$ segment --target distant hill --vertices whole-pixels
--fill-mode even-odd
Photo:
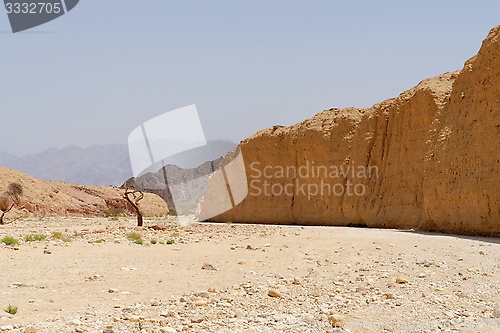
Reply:
[[[62,149],[52,148],[40,153],[27,155],[19,157],[6,153],[0,152],[0,165],[17,170],[43,180],[52,180],[86,185],[121,186],[125,181],[133,176],[129,155],[128,146],[124,144],[112,144],[108,145],[95,145],[85,149],[73,145]],[[206,146],[179,154],[165,160],[163,164],[155,164],[146,171],[155,173],[165,165],[172,164],[187,168],[197,167],[204,162],[217,159],[236,147],[235,143],[225,140],[209,141]]]
[[[207,145],[180,153],[153,165],[143,172],[140,177],[128,179],[123,186],[134,186],[139,188],[146,192],[154,193],[158,195],[167,202],[169,209],[174,210],[179,214],[183,215],[194,214],[199,202],[204,194],[208,181],[209,176],[218,168],[224,156],[229,152],[235,149],[237,145],[231,141],[221,140],[209,141]]]
[[[0,152],[0,165],[11,162],[17,159],[18,157],[14,155],[1,151]]]
[[[150,172],[137,178],[131,178],[126,181],[122,187],[132,186],[140,189],[146,192],[156,194],[162,198],[167,204],[170,209],[181,215],[185,215],[194,214],[197,207],[205,192],[208,182],[209,177],[219,166],[222,160],[222,156],[214,160],[208,161],[194,168],[181,168],[176,165],[169,164],[156,172]]]
[[[12,160],[0,161],[3,166],[17,170],[43,180],[53,180],[73,183],[77,184],[100,185],[120,185],[132,175],[127,145],[123,144],[114,144],[110,145],[95,145],[85,149],[74,146],[70,146],[62,149],[52,148],[37,154],[31,154]]]

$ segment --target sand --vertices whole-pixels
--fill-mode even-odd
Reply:
[[[496,238],[479,238],[405,231],[334,227],[314,227],[184,223],[172,219],[146,220],[145,228],[137,228],[133,219],[124,218],[70,219],[70,218],[19,219],[11,225],[0,226],[0,237],[11,236],[19,240],[19,245],[0,245],[3,268],[0,273],[1,302],[0,331],[11,332],[395,332],[500,332],[500,240]],[[28,242],[23,239],[30,234],[47,235],[45,240]],[[131,231],[141,234],[143,242],[140,246],[129,238]],[[19,308],[13,317],[3,311],[9,304]]]

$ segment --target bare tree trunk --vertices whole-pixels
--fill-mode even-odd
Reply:
[[[143,199],[143,195],[142,191],[138,191],[134,189],[127,188],[126,187],[124,196],[125,198],[130,204],[134,209],[136,212],[138,224],[136,225],[141,226],[143,226],[143,216],[140,210],[139,205],[139,201]]]
[[[0,216],[0,225],[4,225],[5,224],[4,221],[4,217],[7,212],[11,211],[14,206],[14,204],[13,204],[6,210],[2,211],[2,214]]]

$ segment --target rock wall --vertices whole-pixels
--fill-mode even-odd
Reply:
[[[370,227],[409,228],[467,234],[500,235],[500,26],[490,31],[477,56],[467,61],[462,70],[422,81],[415,87],[368,109],[330,109],[298,124],[288,127],[277,126],[259,132],[239,144],[244,158],[249,194],[243,201],[232,209],[210,219],[219,222],[238,222],[316,225],[335,225],[362,224]],[[217,186],[211,182],[204,197],[213,204]],[[201,212],[207,209],[201,202]]]

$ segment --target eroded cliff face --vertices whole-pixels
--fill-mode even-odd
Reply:
[[[249,195],[234,208],[210,219],[217,222],[292,223],[307,225],[330,225],[365,224],[371,227],[408,228],[470,234],[500,235],[500,80],[500,27],[495,27],[488,35],[477,56],[467,61],[462,70],[422,81],[415,87],[368,109],[332,109],[321,112],[312,118],[290,127],[275,127],[261,131],[241,142],[240,146],[245,162]],[[201,213],[208,202],[213,206],[217,186],[211,182],[205,196],[212,199],[202,201]]]

